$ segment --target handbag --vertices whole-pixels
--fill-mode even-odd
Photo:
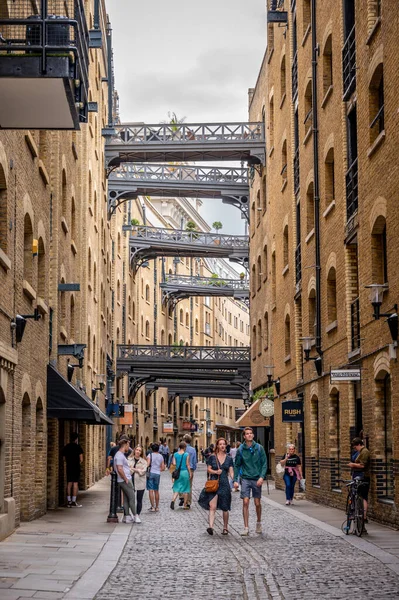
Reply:
[[[219,481],[220,477],[218,474],[218,478],[215,480],[208,479],[205,484],[205,491],[208,493],[215,493],[218,491],[219,487]],[[218,462],[217,457],[216,458],[215,456],[218,469],[220,469],[220,466]]]
[[[172,473],[172,479],[176,481],[177,480],[179,479],[184,456],[185,453],[182,454],[184,455],[182,455],[179,467],[175,469]]]
[[[278,462],[276,466],[276,474],[279,478],[283,478],[285,471],[285,467],[284,467]]]
[[[151,470],[152,460],[152,452],[150,455],[150,464],[147,468],[146,473],[146,478],[149,479]]]

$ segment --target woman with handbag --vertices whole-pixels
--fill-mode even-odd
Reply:
[[[139,516],[142,510],[143,498],[146,486],[146,479],[147,461],[143,456],[144,452],[142,447],[139,445],[134,448],[133,453],[129,456],[128,461],[133,480],[136,497],[136,508],[137,510],[135,520],[136,524],[141,522]]]
[[[233,461],[231,457],[227,455],[226,451],[227,441],[223,438],[219,438],[216,443],[214,453],[209,457],[207,470],[209,477],[200,495],[198,502],[202,508],[209,511],[209,526],[207,530],[208,535],[213,535],[213,529],[216,511],[218,509],[223,511],[223,535],[228,535],[228,528],[229,512],[231,509],[231,490],[229,482],[229,475],[232,480],[234,476]]]
[[[285,471],[283,476],[286,488],[286,505],[292,505],[295,487],[296,480],[302,480],[301,461],[300,457],[295,453],[295,445],[291,444],[288,446],[288,450],[284,458],[280,462]]]
[[[172,471],[173,487],[173,495],[170,507],[174,511],[174,504],[179,494],[182,494],[184,498],[184,503],[183,508],[187,510],[190,508],[187,504],[190,491],[190,480],[191,474],[190,463],[190,459],[189,455],[186,451],[186,442],[180,442],[178,451],[173,456],[171,468],[174,467]]]

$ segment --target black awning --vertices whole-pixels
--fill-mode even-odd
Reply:
[[[113,425],[113,421],[109,418],[80,390],[66,380],[52,365],[48,364],[47,369],[47,416],[50,418],[55,418],[67,420],[76,420],[83,421],[89,424],[102,425],[106,424]]]

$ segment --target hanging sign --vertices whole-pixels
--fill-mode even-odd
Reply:
[[[330,374],[330,381],[333,382],[358,381],[362,380],[361,379],[361,372],[360,368],[352,369],[331,369]]]
[[[173,422],[164,422],[163,425],[163,433],[173,433],[174,429],[172,428],[174,427]]]
[[[282,402],[282,422],[303,422],[304,418],[303,413],[303,400],[290,400]]]

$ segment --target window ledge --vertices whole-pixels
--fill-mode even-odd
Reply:
[[[322,487],[318,484],[312,484],[312,488],[319,489]]]
[[[328,101],[332,94],[334,87],[333,85],[330,85],[326,92],[324,97],[321,103],[321,108],[323,108],[324,109],[328,102]]]
[[[289,265],[287,264],[284,268],[282,272],[283,277],[284,276],[288,273],[289,269]]]
[[[267,281],[268,277],[267,274],[263,279],[263,283],[265,283]]]
[[[279,107],[281,109],[283,107],[286,97],[286,93],[284,93],[281,99]]]
[[[96,233],[98,233],[98,226],[97,222],[94,222],[94,228]]]
[[[284,191],[287,186],[288,180],[286,179],[284,179],[283,182],[281,189],[281,194]]]
[[[90,282],[89,281],[88,286],[89,291],[92,291],[92,286]]]
[[[302,144],[306,146],[308,142],[311,137],[313,132],[313,128],[311,126],[306,133]]]
[[[74,255],[76,255],[78,251],[75,243],[72,239],[71,242],[71,249]]]
[[[61,226],[65,234],[67,234],[69,232],[69,228],[65,218],[63,215],[61,218]]]
[[[338,324],[336,319],[335,321],[331,322],[326,328],[326,333],[329,333],[337,329]]]
[[[332,211],[335,207],[336,203],[335,204],[335,200],[332,200],[326,209],[323,213],[323,217],[326,218]]]
[[[48,314],[49,311],[47,303],[44,300],[44,299],[38,296],[36,300],[36,306],[39,311],[42,315],[47,314]]]
[[[379,497],[378,499],[377,499],[379,503],[384,504],[391,506],[394,506],[394,501],[390,499],[386,498]]]
[[[28,147],[31,154],[32,158],[34,158],[38,157],[39,153],[38,148],[34,139],[30,132],[28,130],[28,132],[25,136],[25,141]]]
[[[97,304],[98,303],[98,299],[96,293],[93,298],[95,303]]]
[[[66,327],[60,326],[60,328],[59,332],[61,337],[64,341],[67,340],[67,332],[65,328]]]
[[[118,299],[117,304],[120,308],[121,304],[119,300]]]
[[[311,30],[311,24],[309,23],[305,32],[301,43],[302,47],[306,44],[307,39]]]
[[[273,312],[276,308],[276,302],[274,302],[273,304],[272,302],[271,309]]]
[[[381,23],[381,18],[379,15],[376,20],[366,40],[366,45],[370,45],[373,38],[380,27]]]
[[[75,142],[72,142],[72,153],[76,161],[77,159],[78,161],[78,154]]]
[[[355,357],[360,355],[361,353],[361,349],[360,347],[348,353],[348,360],[349,360]]]
[[[268,154],[269,158],[271,157],[274,151],[274,145],[272,145],[270,149]]]
[[[23,280],[22,286],[23,290],[23,292],[31,301],[36,299],[37,295],[36,291],[34,289],[27,280]]]
[[[0,250],[0,266],[4,268],[6,271],[11,270],[11,261],[10,259],[5,252],[1,249]]]
[[[314,236],[315,234],[315,232],[314,227],[308,234],[305,239],[306,244],[308,244]]]
[[[261,351],[257,353],[257,355],[259,358],[262,354],[262,351]]]
[[[385,139],[386,135],[385,132],[385,128],[377,137],[373,143],[370,147],[367,152],[367,156],[370,158],[376,151],[378,149]]]
[[[43,162],[40,160],[39,159],[38,166],[40,175],[43,181],[46,186],[49,184],[50,180],[48,173],[45,167]]]
[[[333,493],[342,494],[342,489],[338,488],[333,488],[332,491]]]
[[[285,356],[284,361],[286,363],[290,362],[291,360],[291,354],[289,354]]]
[[[88,209],[91,216],[93,216],[93,210],[91,205],[89,203]]]

